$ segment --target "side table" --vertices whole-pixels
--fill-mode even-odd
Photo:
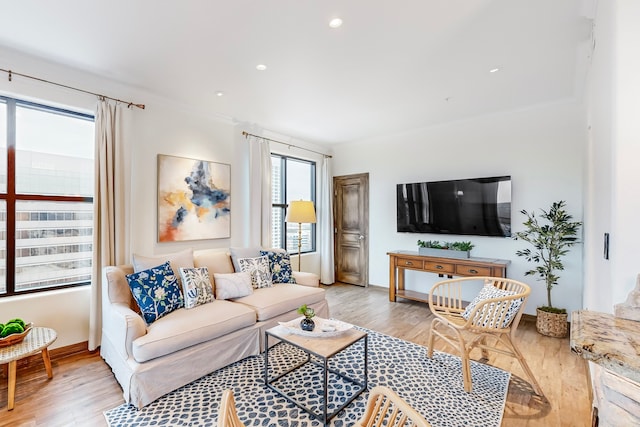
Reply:
[[[8,410],[12,410],[14,406],[16,379],[17,361],[24,358],[41,352],[48,378],[53,378],[53,373],[48,348],[57,338],[57,332],[50,328],[36,326],[32,328],[31,332],[26,336],[22,342],[6,347],[0,348],[0,364],[8,364]]]

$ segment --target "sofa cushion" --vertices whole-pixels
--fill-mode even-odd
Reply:
[[[253,258],[261,256],[260,252],[262,248],[258,247],[250,247],[244,248],[230,247],[230,253],[233,266],[236,272],[241,272],[240,264],[239,263],[239,259],[244,258]]]
[[[269,265],[272,276],[272,283],[296,283],[295,279],[292,275],[291,263],[289,253],[284,250],[264,250],[260,252],[262,256],[268,256]]]
[[[258,321],[264,321],[285,313],[295,310],[304,304],[310,305],[324,300],[325,296],[325,291],[320,288],[301,286],[293,284],[275,284],[270,288],[255,289],[251,295],[241,298],[233,299],[234,302],[241,303],[253,308],[256,312]]]
[[[215,249],[208,249],[204,250],[198,250],[193,252],[193,261],[195,267],[207,267],[211,278],[214,273],[232,273],[235,271],[229,253]]]
[[[168,261],[163,264],[149,269],[140,271],[126,276],[128,282],[134,299],[138,305],[145,321],[148,325],[177,309],[184,306],[183,297],[178,284],[176,276],[171,268],[170,264]]]
[[[190,309],[196,306],[211,302],[215,299],[207,267],[196,267],[192,268],[180,268],[180,275],[182,279],[184,302],[185,309]]]
[[[169,260],[172,269],[178,276],[178,282],[181,286],[181,279],[179,276],[179,268],[194,268],[193,257],[193,248],[189,248],[182,251],[173,253],[150,256],[146,256],[135,254],[133,254],[132,258],[134,270],[136,272],[148,269],[152,267],[160,265]]]
[[[172,353],[203,342],[208,341],[246,327],[254,325],[256,321],[256,313],[250,308],[243,305],[221,300],[216,300],[210,303],[198,306],[190,310],[180,309],[158,320],[147,328],[147,334],[134,340],[132,344],[133,356],[137,362],[143,362]]]
[[[250,273],[252,285],[254,289],[264,288],[272,286],[271,269],[270,271],[268,259],[266,256],[261,256],[254,258],[241,258],[238,260],[242,272]]]

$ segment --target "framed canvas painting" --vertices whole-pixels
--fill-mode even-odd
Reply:
[[[226,164],[159,154],[158,161],[158,242],[167,242],[206,239],[230,238],[230,165]]]

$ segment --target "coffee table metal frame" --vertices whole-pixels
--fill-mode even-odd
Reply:
[[[315,418],[327,425],[330,420],[348,405],[367,388],[368,380],[368,359],[367,355],[368,337],[366,332],[355,329],[351,329],[337,337],[308,337],[290,333],[283,326],[277,326],[265,331],[264,372],[265,385]],[[273,384],[276,381],[307,364],[311,363],[322,368],[323,374],[323,397],[322,414],[318,414],[290,397]],[[269,366],[269,337],[272,337],[297,348],[305,352],[307,356],[305,360],[273,378],[269,378],[268,372]],[[331,358],[361,340],[363,340],[364,379],[362,381],[349,377],[339,371],[328,368],[328,363]],[[331,413],[328,413],[328,397],[329,393],[328,382],[328,373],[332,373],[351,383],[360,387],[342,404]],[[310,356],[315,356],[320,362],[315,360]]]

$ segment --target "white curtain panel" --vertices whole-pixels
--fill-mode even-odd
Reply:
[[[120,110],[116,103],[110,103],[105,100],[100,100],[97,106],[95,120],[95,172],[93,250],[91,292],[90,313],[89,350],[97,349],[101,341],[102,315],[101,305],[102,289],[102,270],[104,266],[124,264],[127,258],[128,245],[127,236],[125,232],[125,162],[123,144],[120,137]]]
[[[320,256],[320,281],[324,284],[331,284],[335,282],[334,267],[334,236],[333,213],[333,190],[330,158],[324,157],[320,168],[319,181],[320,185],[317,206],[318,226],[318,249]]]
[[[266,248],[270,248],[272,244],[271,234],[272,206],[272,200],[271,177],[272,171],[270,146],[269,141],[260,138],[249,137],[249,158],[250,212],[260,212],[260,215],[250,215],[250,237],[249,235],[250,246],[261,246]]]

